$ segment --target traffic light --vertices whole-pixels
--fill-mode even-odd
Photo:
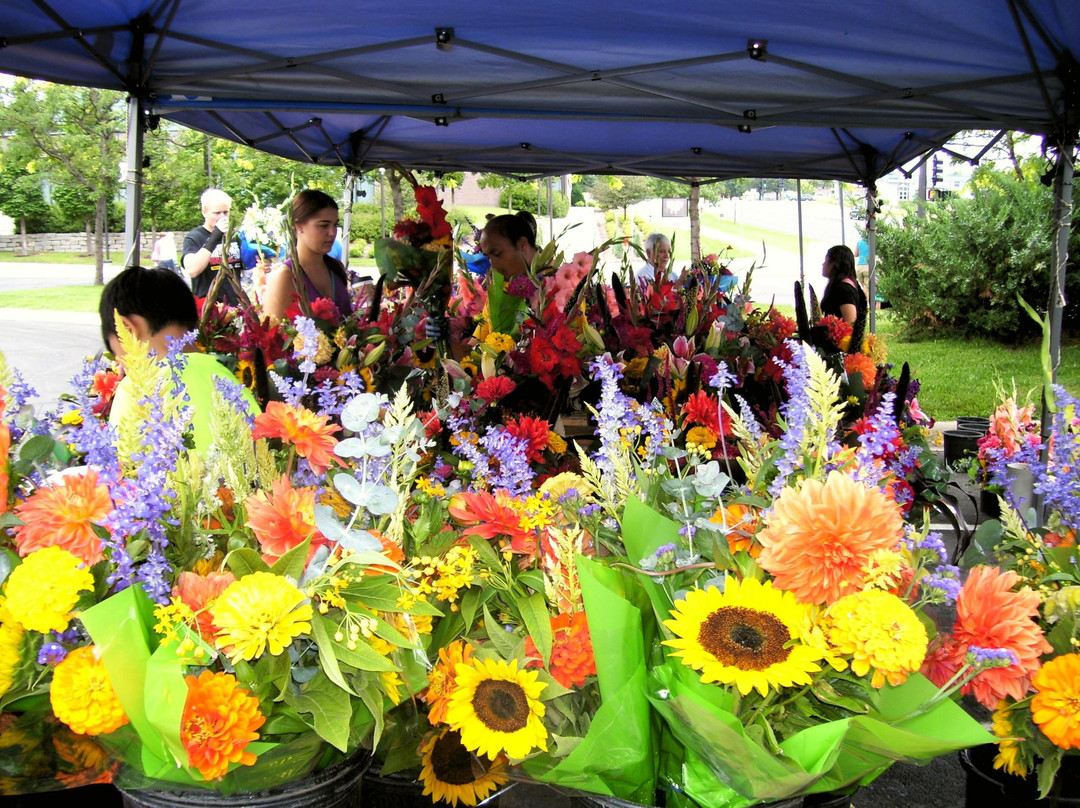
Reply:
[[[932,162],[931,183],[936,186],[942,181],[942,166],[940,158],[936,155],[933,155]]]

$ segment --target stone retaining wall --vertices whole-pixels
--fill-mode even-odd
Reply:
[[[31,233],[26,236],[27,248],[31,253],[52,252],[66,252],[83,253],[86,249],[86,237],[84,232],[78,233]],[[0,252],[12,251],[17,252],[21,249],[21,237],[18,233],[11,235],[0,235]],[[124,232],[108,234],[110,254],[122,252],[124,245]],[[160,234],[152,234],[144,232],[141,236],[141,248],[144,253],[149,253],[155,240]],[[172,232],[178,255],[186,232]]]

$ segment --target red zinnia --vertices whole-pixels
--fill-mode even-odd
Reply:
[[[516,438],[524,440],[527,444],[526,451],[527,460],[531,463],[540,460],[548,444],[550,435],[550,426],[546,420],[528,416],[524,416],[517,420],[507,423],[505,430]]]
[[[495,376],[484,379],[476,385],[475,391],[477,396],[489,404],[493,403],[500,400],[515,390],[517,385],[512,379],[504,376]]]

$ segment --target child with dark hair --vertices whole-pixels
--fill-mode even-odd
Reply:
[[[490,218],[481,233],[479,245],[482,252],[490,260],[492,269],[499,272],[505,280],[527,272],[538,250],[536,242],[537,224],[533,215],[525,211],[520,211],[515,214],[505,214]]]
[[[147,343],[152,353],[162,359],[167,355],[169,338],[180,339],[197,327],[198,317],[194,296],[182,279],[167,269],[128,267],[111,280],[104,288],[99,305],[102,334],[106,346],[122,364],[124,354],[117,332],[116,317],[141,341]],[[235,381],[233,374],[210,355],[189,351],[180,378],[193,411],[192,426],[196,450],[206,451],[214,440],[210,424],[214,379],[218,377]],[[117,387],[110,414],[110,422],[118,424],[135,405],[132,392],[123,379]],[[260,412],[252,392],[244,388],[243,395],[253,416]]]

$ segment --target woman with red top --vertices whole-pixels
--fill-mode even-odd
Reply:
[[[320,190],[307,189],[298,193],[292,201],[292,220],[295,231],[296,254],[300,264],[303,290],[310,302],[322,297],[333,302],[343,318],[352,312],[352,301],[346,271],[342,263],[328,255],[334,246],[339,224],[338,202]],[[298,297],[290,258],[272,272],[262,302],[263,312],[280,319]]]

